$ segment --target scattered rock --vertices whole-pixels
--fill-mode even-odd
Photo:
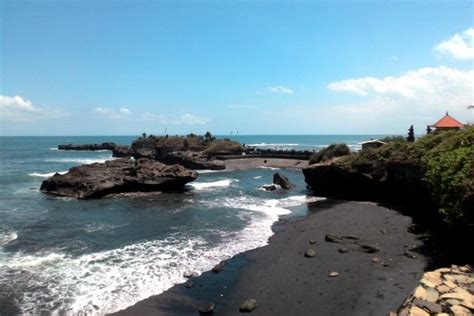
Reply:
[[[430,313],[440,313],[442,312],[442,308],[441,305],[435,303],[417,299],[415,299],[412,303],[422,308],[428,309]]]
[[[194,272],[184,272],[183,275],[184,278],[189,278],[187,279],[192,278],[198,275]]]
[[[192,288],[193,286],[194,288],[194,284],[193,281],[188,281],[185,283],[185,287],[188,289]]]
[[[316,255],[316,251],[313,249],[307,249],[304,255],[306,257],[312,258],[313,257]]]
[[[329,242],[338,243],[342,243],[343,241],[342,237],[335,235],[330,234],[326,234],[325,237],[325,241]]]
[[[388,233],[387,229],[381,229],[380,232],[381,234],[386,235]]]
[[[437,301],[439,297],[439,293],[433,288],[430,287],[426,289],[426,301],[431,302],[435,302]]]
[[[273,183],[281,186],[282,188],[287,189],[291,189],[295,188],[295,185],[291,183],[287,177],[279,173],[275,173],[273,176]]]
[[[410,259],[415,259],[417,258],[416,255],[413,254],[407,251],[405,251],[404,254],[404,256]]]
[[[199,307],[199,313],[205,315],[205,314],[209,314],[213,313],[215,308],[215,304],[211,303],[207,303]]]
[[[337,251],[342,254],[348,253],[349,251],[349,249],[344,247],[340,247],[342,248],[338,248]]]
[[[257,301],[254,299],[248,299],[240,306],[239,311],[243,313],[250,313],[254,311],[256,309],[257,305]]]
[[[225,262],[221,262],[219,263],[212,268],[211,271],[214,273],[219,273],[223,268],[225,264],[223,263]]]
[[[340,274],[337,272],[330,272],[329,275],[331,277],[336,277]]]
[[[472,316],[472,313],[466,308],[462,306],[458,305],[454,306],[453,305],[450,309],[453,313],[456,316]]]
[[[380,261],[381,260],[377,257],[372,257],[371,260],[373,263],[379,263]]]
[[[380,251],[382,249],[379,247],[374,245],[366,244],[361,244],[360,247],[361,251],[368,253],[375,253]]]
[[[430,316],[430,314],[424,310],[417,306],[412,306],[409,311],[409,315],[412,316]]]
[[[459,300],[453,299],[447,299],[445,302],[450,305],[453,306],[459,305],[461,302]]]
[[[315,240],[309,240],[309,244],[311,244],[312,245],[317,243],[317,241]]]

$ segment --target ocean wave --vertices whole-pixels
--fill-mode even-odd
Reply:
[[[44,309],[57,314],[78,314],[101,315],[118,311],[150,296],[164,292],[175,284],[185,282],[184,273],[191,271],[200,274],[211,269],[214,265],[239,253],[267,245],[269,237],[273,235],[271,225],[282,215],[290,213],[287,208],[317,199],[313,197],[295,196],[283,199],[265,199],[254,197],[241,196],[232,198],[219,198],[212,201],[201,201],[209,206],[238,208],[249,211],[251,215],[248,225],[242,230],[237,232],[216,231],[222,236],[222,243],[212,246],[208,241],[198,237],[190,238],[182,233],[176,233],[163,239],[136,243],[116,249],[87,254],[76,257],[57,252],[28,255],[21,253],[9,254],[0,252],[0,283],[9,284],[16,289],[36,289],[23,296],[18,304],[22,314],[37,314]]]
[[[0,247],[2,247],[6,245],[12,241],[17,239],[18,237],[17,233],[12,231],[2,229],[1,231],[0,229]]]
[[[49,149],[49,150],[56,151],[60,150],[56,147],[52,147],[50,148]]]
[[[30,173],[27,175],[34,177],[41,177],[48,178],[53,176],[57,173],[55,172],[47,173],[39,173],[33,172],[35,173]],[[60,172],[56,172],[58,173],[62,175],[63,174],[67,173],[67,171],[62,171]]]
[[[261,169],[276,170],[280,170],[280,168],[274,167],[261,166],[257,167]]]
[[[107,161],[116,159],[115,157],[109,156],[108,157],[88,158],[64,158],[48,159],[45,161],[50,162],[69,163],[86,164],[99,163],[103,163]]]
[[[231,179],[223,179],[225,180],[220,180],[212,182],[194,182],[187,185],[187,186],[191,187],[196,190],[207,190],[217,188],[229,187],[233,181],[234,182],[238,181],[239,180]]]
[[[216,173],[227,172],[228,170],[223,169],[221,170],[196,170],[198,173],[199,174]]]

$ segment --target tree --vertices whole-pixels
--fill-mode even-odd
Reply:
[[[426,133],[426,134],[430,134],[432,131],[431,127],[428,125],[427,124]]]
[[[414,142],[415,140],[414,129],[413,125],[411,125],[408,131],[408,137],[405,139],[409,142]]]
[[[144,132],[142,135],[144,140],[146,137],[146,133]]]
[[[211,142],[213,138],[212,134],[208,131],[207,131],[204,136],[207,141],[210,142]]]

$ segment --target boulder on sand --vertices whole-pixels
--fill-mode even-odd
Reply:
[[[154,160],[144,159],[139,159],[135,160],[122,158],[101,163],[97,163],[75,167],[70,169],[67,173],[62,175],[56,174],[42,183],[40,190],[45,193],[81,199],[94,198],[98,198],[110,194],[132,192],[177,191],[181,190],[185,184],[196,179],[198,175],[195,171],[189,170],[179,165],[169,165],[163,164]]]

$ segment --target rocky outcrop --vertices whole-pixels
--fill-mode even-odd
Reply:
[[[149,159],[139,159],[135,160],[122,158],[101,163],[97,163],[75,167],[70,169],[66,174],[61,175],[57,173],[52,177],[44,181],[40,188],[42,192],[56,195],[76,198],[80,199],[97,198],[116,193],[139,192],[168,191],[177,191],[182,189],[186,183],[190,182],[196,179],[198,175],[195,171],[190,170],[178,165],[168,165]]]
[[[105,142],[107,143],[97,144],[68,144],[58,145],[58,149],[61,150],[79,150],[85,151],[106,150],[113,150],[118,146],[114,143],[110,142]]]
[[[144,158],[157,160],[168,165],[178,164],[186,168],[196,170],[221,170],[225,169],[225,165],[223,161],[215,159],[209,159],[208,156],[200,152],[186,151],[178,151],[162,154],[153,149],[146,149],[148,148],[140,149],[121,146],[117,146],[113,152],[113,157],[133,157],[136,159]]]
[[[209,161],[208,157],[200,153],[192,152],[184,152],[172,152],[159,159],[162,162],[168,164],[179,164],[187,168],[195,170],[221,170],[225,169],[225,165],[223,161],[213,159]]]
[[[296,186],[295,185],[291,183],[287,177],[279,173],[275,173],[273,176],[273,183],[285,189],[292,189]]]
[[[357,168],[352,168],[336,164],[315,164],[303,169],[306,183],[310,186],[316,195],[322,196],[339,198],[351,200],[365,200],[381,202],[395,202],[400,203],[408,201],[426,205],[431,204],[431,198],[429,189],[423,181],[423,172],[419,166],[407,163],[399,162],[391,162],[384,166],[379,168],[372,166],[357,166]]]
[[[453,266],[450,268],[443,268],[425,273],[419,285],[402,305],[397,313],[390,314],[399,316],[410,315],[473,315],[474,311],[474,296],[472,293],[472,287],[474,283],[474,277],[471,266],[465,266],[461,267]]]

